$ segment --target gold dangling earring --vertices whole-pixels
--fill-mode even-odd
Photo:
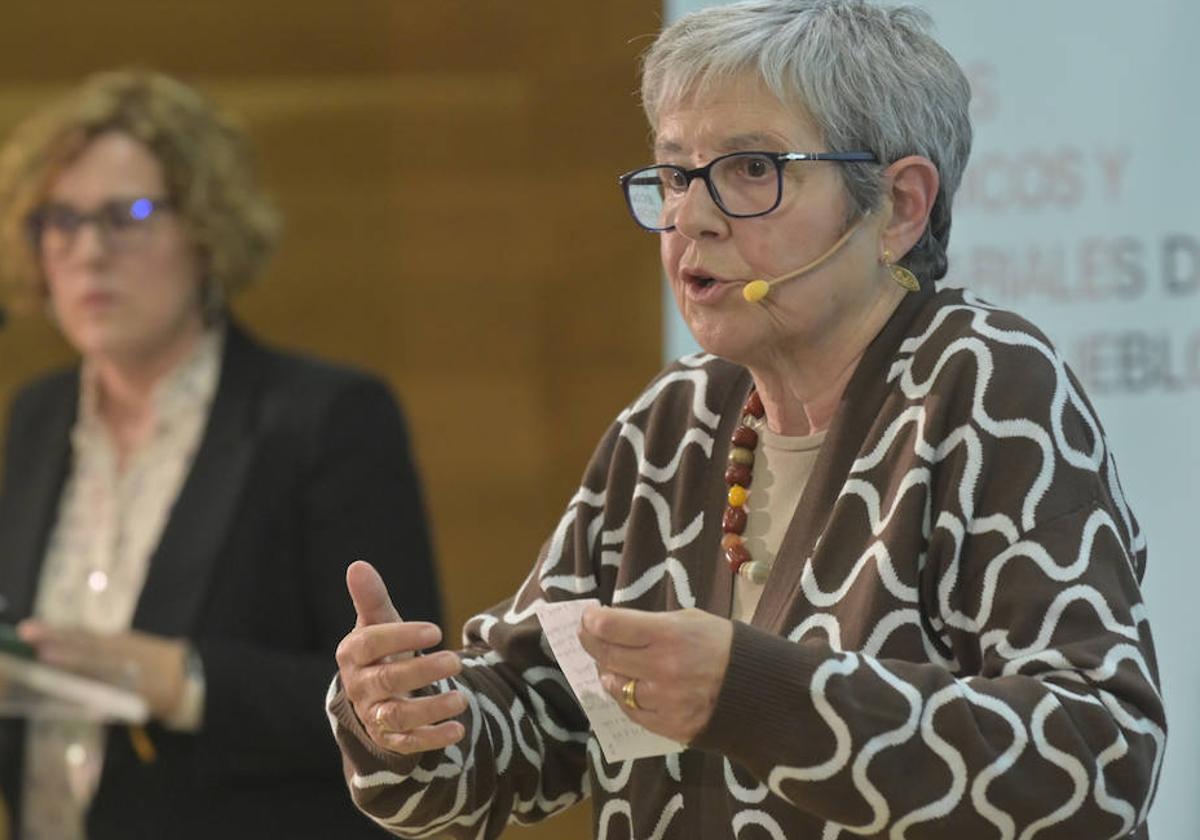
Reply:
[[[888,269],[893,280],[901,287],[909,292],[918,292],[920,288],[920,283],[917,277],[908,269],[895,263],[890,249],[884,249],[882,260]]]

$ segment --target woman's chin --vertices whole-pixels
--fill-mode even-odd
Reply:
[[[93,325],[66,333],[65,338],[82,357],[94,359],[111,359],[122,358],[131,354],[136,354],[139,343],[136,338],[127,334],[124,330],[113,329],[111,325]]]
[[[692,337],[704,352],[737,362],[747,358],[754,344],[746,330],[738,330],[730,323],[714,323],[708,318],[688,324]]]

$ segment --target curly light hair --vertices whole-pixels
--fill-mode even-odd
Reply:
[[[169,198],[194,245],[203,283],[202,297],[206,318],[211,320],[223,314],[228,296],[249,284],[259,274],[278,241],[281,225],[278,213],[259,188],[249,141],[232,119],[187,85],[155,71],[132,69],[101,73],[88,77],[77,89],[20,123],[0,153],[0,274],[7,283],[46,296],[46,284],[40,260],[28,235],[29,215],[44,201],[54,179],[79,156],[95,137],[116,131],[144,144],[160,164]]]

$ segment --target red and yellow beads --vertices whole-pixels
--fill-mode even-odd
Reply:
[[[732,444],[724,477],[728,486],[727,505],[722,520],[723,537],[721,543],[724,558],[732,571],[755,583],[764,583],[770,571],[770,565],[761,560],[753,560],[742,539],[747,521],[746,504],[752,482],[753,467],[758,437],[755,427],[760,423],[764,414],[764,408],[756,391],[752,390],[743,407],[742,416],[731,437]]]

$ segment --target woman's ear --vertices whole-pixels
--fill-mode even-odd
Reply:
[[[900,259],[918,242],[927,226],[929,217],[938,194],[940,176],[934,164],[925,157],[910,155],[895,161],[885,171],[885,183],[889,186],[887,198],[891,206],[890,218],[882,233],[884,248]]]

